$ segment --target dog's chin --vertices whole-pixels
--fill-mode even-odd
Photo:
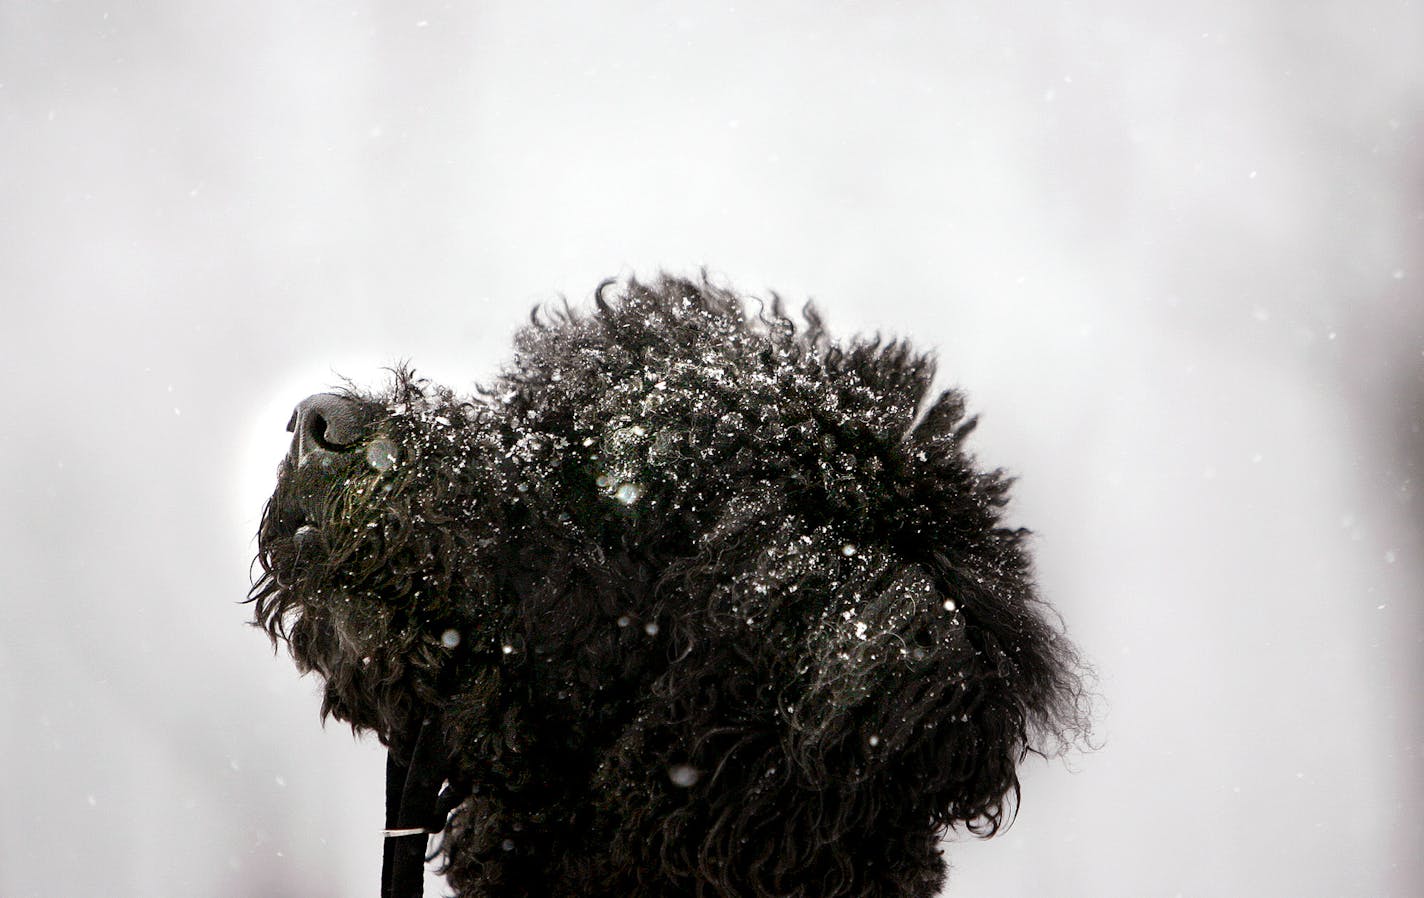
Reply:
[[[288,462],[279,474],[277,487],[268,504],[268,509],[261,535],[261,547],[270,557],[289,559],[299,567],[305,567],[327,555],[328,546],[324,534],[328,528],[339,523],[331,519],[333,485],[348,472],[342,467],[309,465],[295,466]]]
[[[258,549],[269,571],[283,587],[289,590],[323,565],[329,553],[322,526],[303,504],[293,499],[280,488],[270,501],[258,542]]]

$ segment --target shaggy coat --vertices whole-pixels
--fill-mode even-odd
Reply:
[[[810,306],[798,325],[775,303],[759,309],[708,283],[666,279],[600,287],[594,310],[541,312],[517,335],[515,357],[493,384],[464,399],[401,370],[384,393],[345,391],[355,435],[306,463],[293,449],[261,523],[254,620],[326,683],[323,712],[374,734],[399,754],[418,720],[437,712],[450,753],[448,778],[466,792],[438,844],[450,885],[460,896],[797,896],[935,896],[945,879],[939,839],[951,827],[991,835],[1010,817],[1018,795],[1016,768],[1028,752],[1056,751],[1083,731],[1079,661],[1032,585],[1024,531],[1000,525],[1009,480],[977,468],[963,446],[973,423],[957,390],[931,395],[932,361],[900,341],[831,342]]]

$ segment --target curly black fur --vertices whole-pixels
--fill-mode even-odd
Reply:
[[[538,313],[517,337],[515,358],[493,385],[464,400],[399,370],[392,388],[378,396],[351,391],[364,429],[355,449],[323,455],[324,466],[285,462],[261,526],[255,621],[326,681],[323,711],[398,748],[412,721],[438,708],[454,752],[451,775],[472,787],[441,841],[449,882],[460,896],[932,896],[945,878],[938,840],[948,827],[993,835],[1017,806],[1019,761],[1075,741],[1086,724],[1078,658],[1032,584],[1023,531],[999,524],[1009,480],[975,468],[962,439],[973,426],[958,391],[929,396],[933,362],[901,342],[832,343],[809,305],[799,326],[775,302],[753,314],[736,295],[703,282],[669,279],[599,288],[595,311]]]

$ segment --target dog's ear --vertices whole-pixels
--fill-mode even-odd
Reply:
[[[855,616],[834,615],[808,646],[817,669],[795,715],[796,728],[788,749],[815,788],[844,790],[844,802],[857,802],[867,794],[944,828],[963,826],[975,834],[992,835],[1011,817],[1019,794],[1018,766],[1028,753],[1051,754],[1075,741],[1085,718],[1077,657],[1067,640],[1057,635],[1047,614],[1024,580],[995,583],[990,577],[955,571],[944,556],[929,564],[895,562],[866,546],[869,568],[882,571],[872,582],[846,584],[846,608],[854,595]]]
[[[1011,481],[999,471],[980,471],[963,446],[970,426],[961,394],[950,389],[931,402],[902,445],[897,463],[886,467],[892,501],[878,517],[878,539],[857,547],[856,575],[836,581],[821,625],[809,636],[806,655],[814,669],[795,717],[793,752],[804,771],[824,770],[816,788],[836,788],[839,781],[877,780],[869,792],[919,818],[989,836],[1012,818],[1019,792],[1018,767],[1028,753],[1055,754],[1087,736],[1089,714],[1084,667],[1070,641],[1061,635],[1056,614],[1039,597],[1031,575],[1026,531],[1000,525]]]
[[[1019,798],[1018,767],[1029,753],[1050,757],[1078,743],[1088,728],[1088,712],[1082,665],[1072,644],[1057,631],[1057,618],[1038,598],[1031,584],[1023,577],[1003,578],[952,571],[937,577],[959,620],[955,650],[939,657],[940,665],[931,675],[955,683],[936,709],[937,720],[921,732],[907,753],[920,758],[913,766],[928,776],[923,785],[935,821],[947,827],[963,826],[973,833],[989,837],[1013,817]],[[1005,539],[1015,543],[1021,534],[1005,534]]]

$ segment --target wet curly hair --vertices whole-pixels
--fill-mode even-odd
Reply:
[[[590,310],[537,309],[499,378],[464,399],[401,368],[384,391],[341,390],[342,439],[286,458],[260,527],[254,621],[325,682],[323,711],[405,753],[412,722],[439,712],[452,779],[466,788],[437,846],[449,884],[461,896],[934,896],[944,883],[940,838],[951,828],[991,836],[1012,817],[1020,790],[1016,769],[1028,753],[1054,754],[1086,734],[1085,667],[1033,583],[1024,531],[1001,524],[1010,479],[979,468],[964,447],[974,423],[958,390],[932,393],[933,361],[900,340],[833,341],[809,304],[796,322],[776,299],[762,304],[698,279],[603,284]]]

